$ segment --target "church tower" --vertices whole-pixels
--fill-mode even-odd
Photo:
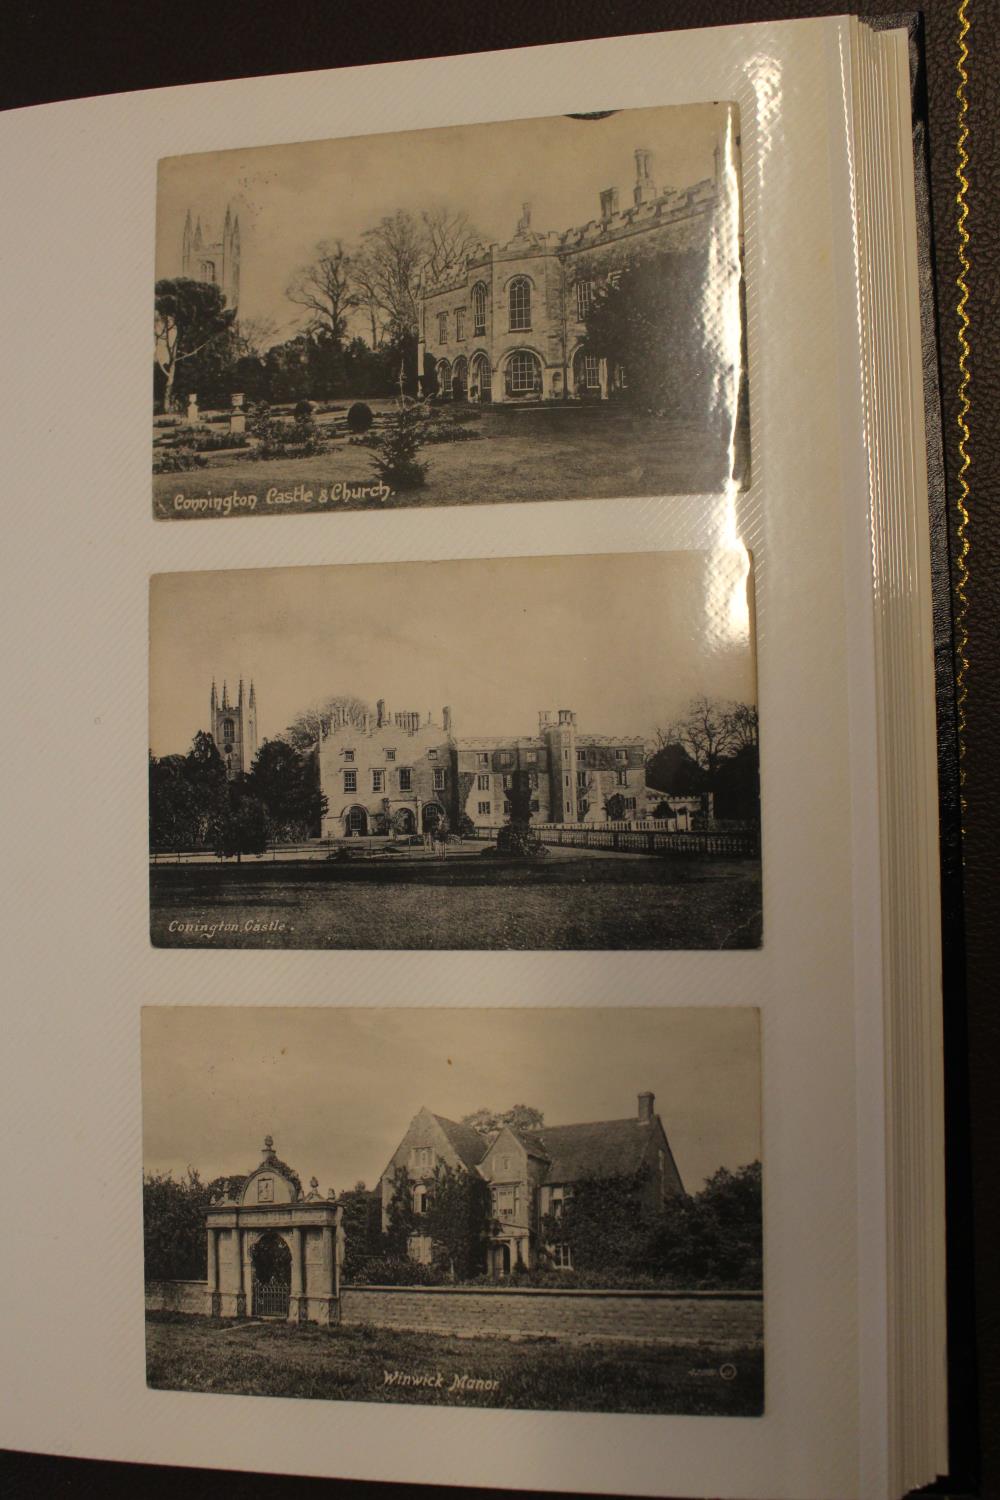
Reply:
[[[230,779],[240,774],[249,772],[258,751],[257,710],[255,688],[252,679],[249,685],[249,695],[245,694],[242,677],[238,685],[238,694],[235,704],[230,702],[225,680],[220,698],[213,678],[211,689],[210,706],[211,733]]]
[[[193,223],[190,209],[187,213],[182,236],[181,259],[181,276],[218,285],[224,296],[226,309],[237,309],[239,301],[240,261],[240,231],[238,214],[234,215],[227,204],[221,238],[211,239],[203,228],[200,216]]]

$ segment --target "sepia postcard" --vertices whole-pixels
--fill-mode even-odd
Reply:
[[[144,1240],[147,1380],[153,1388],[324,1399],[543,1410],[754,1416],[764,1411],[759,1016],[755,1008],[405,1009],[146,1007],[142,1023]]]
[[[158,176],[152,435],[154,516],[172,520],[507,501],[713,493],[747,482],[749,463],[741,259],[738,110],[732,104],[706,103],[510,121],[172,157],[160,162]]]
[[[154,946],[385,949],[751,949],[761,942],[760,800],[750,558],[743,549],[493,559],[161,574],[151,578],[149,776],[151,935]]]

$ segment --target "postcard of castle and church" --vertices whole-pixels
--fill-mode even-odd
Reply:
[[[760,805],[750,557],[729,549],[184,572],[154,575],[150,592],[150,871],[152,940],[155,946],[380,949],[754,949],[761,941]]]
[[[142,1014],[143,1196],[147,1383],[153,1389],[488,1409],[752,1417],[764,1413],[761,1085],[759,1011],[751,1006],[713,1007],[308,1008],[205,1006],[146,1007]]]
[[[158,180],[152,435],[154,516],[188,519],[475,503],[720,493],[749,482],[749,427],[743,318],[739,115],[733,104],[713,103],[541,118],[180,156],[161,160]]]

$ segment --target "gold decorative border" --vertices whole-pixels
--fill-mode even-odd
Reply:
[[[967,94],[969,49],[966,39],[971,27],[968,15],[969,0],[960,0],[957,10],[958,31],[957,86],[958,124],[956,177],[959,185],[956,197],[960,271],[956,279],[959,295],[957,306],[960,381],[958,386],[959,408],[957,420],[960,431],[958,447],[961,460],[958,476],[958,546],[955,613],[956,643],[957,721],[962,831],[964,836],[966,807],[965,786],[965,743],[968,657],[966,653],[969,639],[967,620],[970,540],[968,535],[970,487],[968,476],[971,460],[968,445],[970,436],[969,415],[971,410],[968,330],[970,323],[967,307],[969,292],[967,277],[971,267],[968,249],[970,238],[966,223],[969,213],[967,194],[970,186],[966,171],[970,160],[967,145],[969,135]]]

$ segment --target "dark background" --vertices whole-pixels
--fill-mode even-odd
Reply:
[[[1000,827],[1000,653],[1000,441],[996,414],[1000,408],[1000,149],[1000,0],[967,0],[969,262],[970,369],[967,628],[962,812],[955,735],[952,622],[958,554],[959,398],[957,181],[959,0],[928,0],[919,8],[925,65],[917,102],[925,117],[945,471],[935,500],[936,622],[940,724],[947,1052],[952,1453],[951,1475],[935,1492],[955,1496],[1000,1496],[1000,1172],[1000,1117],[996,1082],[1000,1068],[1000,969],[997,962],[1000,896],[993,871]],[[285,0],[280,4],[171,0],[166,4],[9,0],[0,19],[0,107],[12,108],[67,98],[252,75],[316,69],[666,29],[844,13],[891,17],[905,9],[897,0],[827,3],[822,0],[572,0],[509,0],[502,6],[455,0],[350,0]],[[10,1496],[153,1495],[179,1489],[189,1496],[287,1497],[303,1495],[410,1497],[410,1487],[147,1468],[8,1453],[1,1473]]]

